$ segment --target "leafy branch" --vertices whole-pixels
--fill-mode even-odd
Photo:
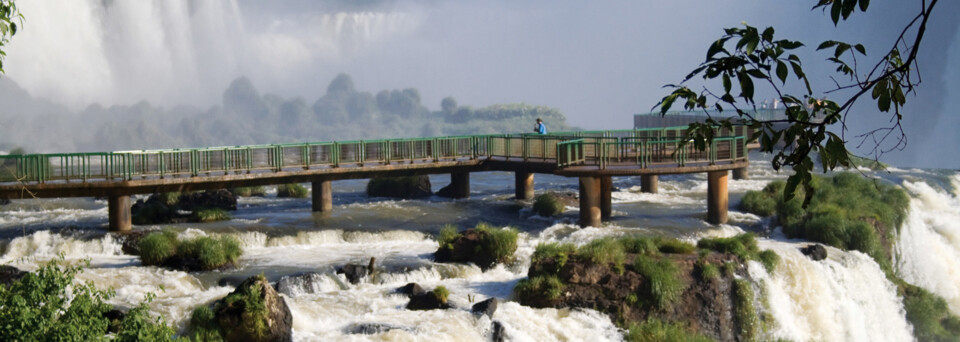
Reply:
[[[685,109],[702,111],[709,116],[704,122],[690,124],[686,132],[687,139],[700,149],[711,144],[716,127],[729,127],[735,123],[751,127],[755,132],[749,139],[760,139],[763,152],[776,152],[771,164],[776,171],[787,165],[795,171],[789,178],[784,193],[785,200],[792,198],[799,185],[806,190],[805,206],[810,200],[813,192],[810,185],[814,163],[810,155],[815,152],[820,156],[824,173],[839,166],[850,167],[850,154],[846,147],[847,120],[853,105],[869,91],[880,112],[892,112],[889,126],[872,130],[855,136],[860,140],[858,148],[869,142],[874,146],[871,152],[876,160],[884,153],[905,148],[907,140],[901,125],[906,94],[915,93],[915,87],[921,82],[916,59],[929,19],[938,0],[921,0],[920,10],[898,35],[891,49],[862,74],[858,57],[867,58],[867,50],[862,44],[828,40],[819,44],[815,50],[829,53],[827,60],[836,66],[835,72],[847,80],[845,85],[832,76],[834,87],[823,92],[823,98],[817,98],[800,58],[793,51],[805,47],[803,42],[776,38],[773,26],[760,30],[744,23],[742,28],[726,28],[722,36],[709,46],[705,61],[692,71],[678,84],[665,85],[673,90],[656,105],[664,116],[678,100]],[[755,82],[772,90],[785,108],[785,119],[760,119],[751,115],[745,108],[756,110]],[[813,9],[829,10],[834,26],[846,20],[858,10],[865,12],[869,6],[869,0],[819,0]],[[707,81],[720,81],[723,93],[712,91],[706,87],[698,93],[684,84],[698,76]],[[729,108],[738,113],[736,118],[713,119],[709,112],[720,113]],[[801,90],[796,94],[787,92],[788,84]],[[896,140],[892,148],[883,147],[888,139]],[[839,134],[827,129],[836,124],[840,125]],[[839,99],[830,99],[825,95],[837,94]]]
[[[4,73],[3,66],[3,60],[6,56],[6,54],[3,50],[4,47],[9,41],[18,31],[18,21],[22,27],[23,16],[19,11],[15,4],[12,0],[0,0],[0,74]]]

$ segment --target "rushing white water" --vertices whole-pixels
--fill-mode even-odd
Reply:
[[[784,338],[797,341],[912,341],[912,328],[906,320],[904,310],[895,285],[888,280],[880,268],[870,257],[858,252],[845,252],[828,247],[828,258],[820,261],[813,261],[799,252],[797,244],[765,240],[760,243],[761,248],[775,250],[782,260],[772,275],[768,274],[762,265],[751,261],[749,267],[751,276],[762,284],[768,305],[767,309],[776,322],[769,332],[771,338]]]
[[[953,187],[952,194],[943,189],[937,189],[922,181],[913,182],[905,181],[902,186],[911,194],[909,213],[902,226],[896,247],[897,259],[896,265],[898,274],[906,281],[924,288],[945,298],[952,312],[960,315],[960,258],[960,188],[960,175],[952,175],[951,180]]]

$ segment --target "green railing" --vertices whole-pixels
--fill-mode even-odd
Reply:
[[[746,150],[744,132],[718,131],[718,136],[733,135],[714,139],[714,143],[705,151],[696,151],[690,143],[684,148],[678,149],[686,127],[669,127],[652,129],[564,132],[541,135],[532,134],[453,136],[426,138],[371,140],[215,147],[182,149],[127,151],[87,153],[14,155],[0,156],[0,182],[28,182],[108,180],[130,180],[154,177],[190,177],[260,172],[292,171],[298,169],[352,167],[381,164],[430,162],[487,158],[499,158],[510,161],[534,161],[554,163],[559,167],[590,165],[605,168],[614,163],[647,167],[671,163],[681,166],[691,162],[733,161],[745,158]]]

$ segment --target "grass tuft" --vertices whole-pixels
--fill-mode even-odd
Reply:
[[[228,190],[235,195],[245,197],[250,197],[257,196],[261,197],[266,195],[266,191],[265,187],[261,186],[254,186],[250,187],[244,187],[232,188]]]
[[[231,219],[231,215],[225,210],[218,208],[209,209],[207,208],[203,208],[194,211],[191,216],[191,221],[196,222],[209,222],[229,220]]]
[[[539,216],[548,217],[559,215],[564,212],[564,206],[556,195],[548,192],[547,194],[543,194],[537,197],[533,205],[533,211],[539,215]]]
[[[446,304],[449,296],[450,294],[449,290],[445,287],[443,286],[437,286],[432,292],[434,293],[441,302],[442,303]]]
[[[299,184],[293,183],[291,184],[282,184],[277,186],[277,197],[284,198],[306,198],[308,193],[307,188]]]
[[[163,231],[148,235],[140,241],[140,255],[143,265],[161,265],[171,258],[177,257],[196,260],[204,270],[216,269],[235,262],[242,253],[239,241],[234,237],[223,235],[216,238],[204,236],[181,241],[173,231]]]
[[[541,275],[530,278],[521,279],[513,289],[520,297],[535,298],[544,298],[548,300],[559,299],[564,289],[564,284],[558,279],[556,275]]]
[[[176,232],[165,230],[161,232],[152,233],[143,238],[139,243],[140,254],[141,260],[144,265],[158,265],[167,259],[177,254],[177,248],[179,244]]]
[[[644,322],[630,324],[623,339],[629,342],[708,342],[713,341],[709,338],[695,333],[686,328],[685,324],[678,322],[665,322],[651,318]]]
[[[626,255],[623,245],[613,238],[607,237],[594,240],[579,248],[577,252],[579,256],[599,265],[612,265],[614,270],[621,275],[624,270],[624,263]]]
[[[644,286],[647,297],[654,306],[663,309],[669,308],[679,298],[685,286],[680,278],[679,268],[669,259],[664,259],[656,260],[650,257],[643,255],[638,255],[634,263],[635,270],[647,280]]]
[[[754,341],[758,332],[759,324],[758,317],[753,303],[754,297],[752,286],[749,282],[743,279],[738,279],[734,281],[734,313],[737,326],[739,330],[740,340],[750,341]]]
[[[517,248],[518,231],[512,228],[499,229],[484,223],[478,223],[475,229],[480,232],[482,238],[480,242],[483,250],[491,253],[499,263],[508,262]]]

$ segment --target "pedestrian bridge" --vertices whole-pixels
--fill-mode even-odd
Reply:
[[[732,169],[736,178],[745,177],[747,164],[747,128],[718,129],[712,144],[703,151],[696,150],[692,144],[683,144],[684,127],[551,133],[546,135],[526,134],[454,136],[423,138],[349,141],[88,153],[61,153],[0,156],[0,198],[9,199],[67,197],[108,197],[110,230],[121,231],[131,230],[130,195],[169,192],[178,192],[289,183],[312,183],[313,211],[332,211],[332,180],[449,173],[455,197],[469,197],[469,172],[506,171],[516,173],[516,199],[528,200],[534,198],[533,175],[539,173],[579,178],[580,225],[599,226],[611,213],[611,176],[641,176],[641,191],[657,192],[657,175],[708,172],[708,221],[714,224],[725,223],[727,214],[727,176]]]

